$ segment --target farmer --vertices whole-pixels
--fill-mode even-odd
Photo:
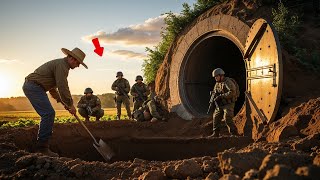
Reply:
[[[29,74],[26,78],[23,86],[23,90],[26,96],[29,100],[36,111],[41,117],[37,139],[36,151],[50,156],[57,156],[59,155],[53,152],[49,149],[49,140],[52,135],[52,132],[55,115],[55,112],[52,106],[46,93],[48,91],[55,100],[59,103],[59,102],[63,103],[65,108],[72,114],[76,114],[76,110],[74,106],[72,97],[69,88],[67,79],[70,69],[76,69],[81,63],[85,68],[89,68],[84,64],[85,53],[78,48],[74,48],[71,52],[68,49],[62,48],[62,52],[66,55],[66,57],[49,61],[37,68],[33,73]]]

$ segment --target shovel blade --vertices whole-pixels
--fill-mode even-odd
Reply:
[[[112,149],[101,139],[100,138],[99,143],[98,145],[94,143],[93,144],[93,145],[96,149],[102,156],[106,161],[110,161],[111,158],[114,157],[115,154],[114,153]]]

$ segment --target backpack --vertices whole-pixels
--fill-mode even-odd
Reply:
[[[236,87],[236,91],[234,99],[235,102],[237,99],[240,95],[240,93],[239,86],[235,79],[229,77],[229,79],[233,82]]]

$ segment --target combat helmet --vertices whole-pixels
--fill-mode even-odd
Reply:
[[[120,70],[118,73],[117,71],[116,77],[121,76],[123,76],[123,74]]]
[[[135,81],[139,80],[143,81],[143,79],[141,75],[140,75],[136,76],[136,77]]]
[[[221,68],[217,68],[213,70],[212,75],[214,77],[218,75],[224,75],[225,73]]]
[[[93,93],[93,90],[89,87],[84,90],[84,94]]]

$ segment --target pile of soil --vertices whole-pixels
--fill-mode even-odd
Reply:
[[[284,82],[285,90],[279,118],[273,123],[266,125],[258,141],[252,142],[251,137],[241,136],[229,136],[226,126],[222,129],[222,136],[218,138],[207,137],[212,133],[212,119],[208,118],[186,121],[171,113],[168,121],[155,123],[127,121],[126,120],[116,121],[91,122],[86,124],[96,138],[100,138],[108,144],[116,153],[116,157],[106,163],[92,145],[92,140],[78,123],[64,124],[55,124],[50,146],[53,151],[59,153],[60,157],[50,157],[38,153],[34,153],[38,127],[34,126],[26,128],[0,129],[0,179],[208,179],[318,179],[320,175],[320,92],[319,76],[303,68],[301,62],[283,50],[284,73],[289,81]],[[259,6],[256,1],[242,0],[231,0],[212,8],[199,17],[199,19],[212,15],[220,13],[237,16],[249,24],[259,17],[270,19],[272,6]],[[177,46],[174,42],[171,47],[162,66],[159,70],[156,81],[156,91],[166,100],[166,104],[170,104],[169,87],[168,83],[171,53]],[[307,14],[303,28],[298,38],[304,39],[304,45],[319,49],[319,35],[316,35],[320,27],[312,24]],[[241,122],[246,117],[243,110],[235,119],[239,133],[244,134],[245,125]],[[178,39],[190,29],[192,24],[181,35]]]
[[[1,137],[0,142],[0,179],[42,179],[46,178],[51,179],[151,179],[217,179],[222,178],[227,179],[231,178],[238,179],[266,179],[277,178],[281,179],[302,178],[308,178],[315,179],[319,177],[320,163],[320,133],[310,135],[303,138],[296,136],[291,136],[282,140],[277,142],[262,141],[253,143],[244,137],[224,136],[217,138],[197,138],[201,133],[196,134],[192,132],[179,140],[179,146],[190,144],[188,147],[200,146],[208,141],[210,146],[214,149],[219,149],[217,154],[211,154],[186,158],[178,158],[175,160],[163,160],[159,161],[150,159],[149,160],[132,157],[124,161],[104,162],[101,157],[97,160],[93,161],[82,159],[89,158],[84,154],[94,154],[99,155],[94,148],[86,149],[86,147],[92,146],[92,141],[88,140],[83,136],[81,140],[76,135],[80,136],[84,131],[80,130],[79,124],[62,124],[54,127],[55,134],[50,144],[53,150],[60,153],[63,157],[50,157],[37,153],[32,153],[32,149],[28,150],[33,144],[32,139],[35,139],[37,127],[0,130]],[[94,134],[99,134],[101,129],[107,131],[111,129],[117,129],[120,134],[112,133],[113,137],[109,139],[104,138],[103,140],[112,145],[111,141],[122,137],[131,138],[135,135],[135,140],[126,141],[133,143],[137,140],[139,141],[147,135],[151,135],[150,130],[161,130],[164,126],[170,128],[167,124],[162,123],[156,124],[138,123],[122,121],[117,122],[106,122],[98,123],[94,122],[87,124]],[[174,149],[170,149],[164,153],[178,155],[185,152],[193,153],[197,150],[199,154],[206,151],[210,153],[214,151],[208,147],[204,149],[192,149],[188,151],[181,149],[177,151]],[[126,134],[125,129],[132,126],[140,128],[136,133],[130,132]],[[142,146],[143,153],[148,153],[150,142]],[[154,149],[153,153],[155,160],[159,152],[168,148],[164,145],[162,150],[158,151]],[[170,131],[158,132],[158,136],[167,136],[172,129]],[[123,149],[127,154],[134,153],[137,149]],[[195,128],[202,128],[202,125],[194,125]],[[63,154],[63,150],[67,150],[70,154]],[[172,133],[173,136],[181,136],[178,134]],[[75,155],[81,158],[71,157]],[[66,136],[69,132],[71,136]],[[141,141],[136,143],[141,145]],[[225,146],[225,150],[220,148]],[[57,134],[61,133],[65,135]]]

